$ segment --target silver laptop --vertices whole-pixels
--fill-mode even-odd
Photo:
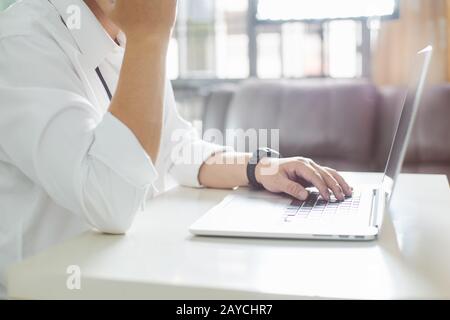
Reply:
[[[390,201],[395,190],[395,183],[401,170],[412,130],[424,89],[433,50],[431,46],[417,53],[418,75],[414,78],[414,82],[406,94],[401,114],[388,159],[384,176],[381,185],[366,185],[354,186],[353,195],[340,202],[334,198],[326,202],[315,189],[311,189],[307,201],[294,200],[286,196],[277,195],[266,192],[253,192],[243,189],[231,194],[192,225],[189,230],[195,235],[272,238],[318,239],[337,240],[372,240],[376,238],[382,225],[383,217],[389,206]]]

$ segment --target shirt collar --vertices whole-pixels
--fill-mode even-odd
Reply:
[[[94,69],[100,65],[110,53],[112,53],[123,50],[123,46],[125,42],[123,33],[119,36],[119,46],[109,35],[83,0],[49,0],[53,5],[69,27],[69,29],[83,57],[83,59],[87,66]],[[71,27],[73,16],[73,11],[69,10],[71,6],[79,8],[80,18],[79,28],[75,28]]]

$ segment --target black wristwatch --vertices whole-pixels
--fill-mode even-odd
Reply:
[[[264,189],[263,185],[261,184],[257,181],[255,172],[258,164],[263,158],[280,158],[281,156],[279,152],[275,150],[268,148],[259,148],[259,149],[255,151],[247,166],[247,177],[249,181],[251,187],[252,187],[259,190]]]

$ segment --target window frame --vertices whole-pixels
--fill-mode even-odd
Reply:
[[[176,84],[186,88],[186,82],[190,81],[192,87],[198,88],[202,85],[209,82],[217,83],[226,82],[230,82],[235,83],[250,78],[258,78],[258,47],[257,43],[258,29],[261,26],[268,25],[281,26],[288,23],[301,23],[318,25],[321,31],[322,47],[322,53],[325,49],[325,30],[324,26],[329,22],[343,20],[359,22],[361,25],[361,45],[358,49],[362,59],[362,67],[361,78],[370,78],[371,74],[371,33],[368,24],[372,17],[329,18],[321,19],[300,19],[278,20],[258,19],[257,14],[258,0],[248,0],[247,25],[248,47],[249,71],[249,78],[227,79],[216,77],[204,77],[199,78],[179,77],[172,81]],[[394,14],[376,17],[381,21],[397,20],[400,16],[400,0],[395,0],[395,9]],[[307,76],[295,78],[296,79],[321,78],[328,78],[329,76],[324,73],[324,67],[320,76]],[[322,54],[322,66],[323,64],[324,54]]]

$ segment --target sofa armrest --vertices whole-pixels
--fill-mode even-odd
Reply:
[[[205,99],[203,110],[203,115],[202,119],[203,123],[203,130],[216,129],[223,133],[225,132],[225,124],[229,108],[232,101],[237,90],[238,86],[233,84],[225,84],[211,89]]]

